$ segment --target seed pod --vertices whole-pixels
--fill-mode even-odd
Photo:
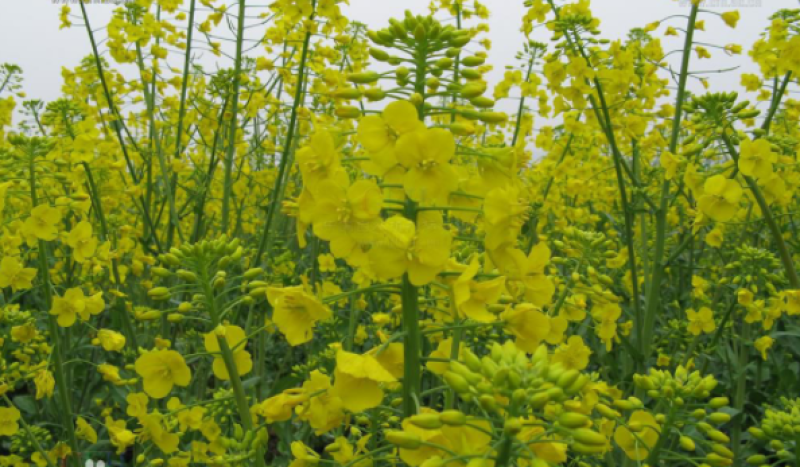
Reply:
[[[572,450],[579,454],[584,455],[595,455],[602,454],[605,450],[605,446],[597,445],[591,445],[579,442],[573,442],[570,446]]]
[[[468,100],[471,104],[477,107],[482,108],[491,108],[495,106],[495,101],[488,97],[484,96],[479,96]]]
[[[477,70],[473,69],[467,69],[469,68],[465,69],[462,69],[460,73],[463,77],[470,81],[473,81],[482,79],[483,75]]]
[[[415,450],[421,446],[421,439],[416,435],[402,431],[393,430],[386,432],[386,440],[390,443],[404,449]]]
[[[575,440],[581,443],[588,445],[599,445],[604,446],[607,441],[606,437],[599,433],[593,430],[586,428],[578,428],[572,432],[572,435]]]
[[[679,439],[679,444],[681,448],[687,451],[695,451],[696,447],[695,442],[690,438],[686,436],[681,436]]]
[[[347,81],[358,84],[370,84],[379,81],[380,77],[379,73],[372,71],[367,72],[347,74]]]
[[[587,422],[589,422],[589,418],[585,415],[579,413],[573,412],[564,412],[559,416],[558,420],[558,424],[566,428],[580,428],[586,426]]]
[[[379,88],[370,88],[364,92],[365,97],[372,102],[381,101],[387,96],[386,92]]]
[[[479,112],[479,119],[484,122],[490,124],[499,124],[504,122],[508,120],[508,115],[504,113],[500,112]]]
[[[474,67],[482,65],[485,63],[485,57],[474,55],[472,56],[464,57],[460,62],[465,66],[470,67]]]
[[[343,106],[336,109],[335,113],[337,117],[344,119],[353,119],[361,117],[361,111],[358,107],[352,106]]]
[[[331,96],[336,99],[351,100],[355,99],[359,99],[362,97],[362,93],[359,89],[353,88],[341,88],[343,89],[338,89],[332,92]]]
[[[427,413],[425,414],[419,414],[409,417],[408,421],[412,424],[420,428],[427,429],[437,429],[441,427],[443,423],[440,419],[439,414],[431,413]]]
[[[451,387],[456,393],[463,394],[470,392],[470,385],[464,377],[451,371],[446,371],[443,377],[447,385]]]
[[[443,424],[451,426],[462,426],[466,424],[467,420],[466,415],[462,412],[455,410],[447,410],[439,414],[439,419]]]
[[[487,87],[486,82],[482,81],[475,81],[468,83],[461,89],[460,94],[462,98],[471,99],[477,97],[481,95],[486,91]]]

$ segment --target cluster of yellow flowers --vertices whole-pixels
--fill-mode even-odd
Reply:
[[[477,0],[433,0],[429,16],[406,15],[375,31],[342,15],[341,0],[275,0],[268,5],[212,0],[135,0],[118,6],[105,28],[97,29],[84,3],[61,9],[62,27],[85,25],[92,53],[74,69],[63,69],[63,97],[50,103],[23,99],[21,69],[0,65],[0,366],[0,466],[75,467],[95,459],[136,466],[455,466],[478,467],[791,465],[800,462],[797,345],[800,292],[797,206],[800,183],[800,103],[792,98],[800,71],[800,10],[779,10],[749,53],[761,74],[742,74],[744,92],[757,93],[755,104],[732,92],[693,94],[689,82],[711,83],[694,65],[718,50],[734,57],[744,50],[737,44],[713,45],[700,38],[708,20],[736,28],[740,13],[706,11],[694,0],[684,14],[635,29],[623,40],[605,40],[588,1],[530,0],[520,26],[525,39],[497,85],[490,86],[489,9]],[[684,41],[675,64],[657,33]],[[194,59],[205,52],[230,65],[211,72]]]

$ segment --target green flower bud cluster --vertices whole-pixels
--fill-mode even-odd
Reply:
[[[155,301],[166,301],[172,298],[173,293],[192,293],[191,301],[179,303],[174,313],[169,315],[169,319],[174,322],[181,320],[181,314],[189,311],[203,309],[208,298],[207,293],[212,292],[216,295],[223,295],[225,291],[239,289],[245,294],[237,299],[242,305],[248,305],[265,298],[267,283],[261,279],[265,272],[260,268],[244,269],[244,257],[248,253],[239,243],[238,239],[228,241],[225,235],[216,240],[183,245],[159,256],[160,266],[152,268],[151,272],[154,277],[170,280],[177,285],[158,285],[147,291],[148,297]]]
[[[763,444],[762,449],[773,452],[781,461],[790,461],[787,465],[797,461],[795,457],[800,441],[800,398],[792,400],[782,397],[779,406],[767,408],[759,427],[751,427],[748,431],[754,438]],[[748,458],[747,462],[752,465],[768,464],[764,455],[755,455]]]
[[[548,348],[542,344],[530,358],[510,341],[502,345],[496,343],[492,344],[489,355],[480,358],[469,350],[464,351],[462,361],[451,361],[449,370],[444,374],[444,380],[463,400],[474,402],[487,412],[494,413],[508,412],[511,408],[515,414],[521,416],[542,411],[548,403],[562,403],[574,397],[590,381],[589,376],[576,370],[567,370],[559,363],[550,363]]]
[[[634,382],[636,386],[647,391],[648,396],[654,398],[662,398],[670,400],[680,406],[688,399],[706,399],[717,386],[717,381],[713,375],[702,376],[699,371],[690,372],[685,366],[679,365],[673,374],[668,371],[651,368],[648,375],[634,375]]]

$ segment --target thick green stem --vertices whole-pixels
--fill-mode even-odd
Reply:
[[[253,264],[259,264],[272,236],[272,227],[273,221],[282,201],[285,187],[284,178],[289,164],[291,147],[293,142],[297,124],[298,109],[303,98],[303,84],[305,77],[311,35],[311,31],[307,31],[304,39],[298,73],[295,94],[291,112],[289,125],[284,143],[278,172],[270,203],[267,209],[267,216],[257,252]],[[316,9],[316,0],[312,0],[312,13],[308,20],[314,20]]]
[[[243,37],[244,33],[245,6],[246,0],[239,0],[236,45],[236,53],[234,61],[234,81],[232,105],[232,123],[229,129],[228,151],[225,159],[224,170],[224,189],[221,219],[221,227],[223,233],[227,233],[229,224],[230,210],[230,199],[232,195],[232,188],[233,184],[232,173],[233,161],[235,157],[236,139],[236,134],[238,127],[236,123],[239,104],[239,94],[241,81]]]
[[[643,339],[640,343],[642,354],[645,360],[649,357],[652,348],[654,327],[660,301],[661,283],[666,265],[662,261],[664,254],[667,231],[667,216],[670,187],[670,181],[665,179],[662,185],[660,205],[656,215],[656,221],[655,232],[656,236],[653,259],[651,264],[652,270],[645,301],[646,305],[644,320]],[[686,87],[696,21],[700,6],[693,4],[688,22],[679,81],[669,149],[672,154],[676,153],[678,145],[683,112],[683,105],[686,94]]]
[[[416,287],[410,283],[408,276],[404,274],[402,289],[402,319],[404,335],[404,373],[402,390],[403,402],[403,414],[405,418],[417,413],[421,388],[421,366],[420,362],[421,344],[421,335],[419,325],[418,292]]]
[[[49,271],[47,242],[40,239],[38,245],[39,273],[42,279],[46,310],[48,314],[48,328],[52,345],[52,350],[54,370],[54,375],[60,407],[59,412],[61,416],[63,428],[67,431],[67,441],[73,453],[77,453],[77,439],[75,433],[73,415],[64,365],[63,350],[63,343],[60,334],[56,316],[50,313],[53,302],[52,289]],[[30,156],[29,169],[31,200],[34,208],[38,205],[36,189],[35,154],[32,150]],[[74,464],[68,460],[68,464]]]

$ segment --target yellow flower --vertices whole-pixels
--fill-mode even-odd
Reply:
[[[767,351],[771,348],[774,343],[774,339],[769,336],[764,336],[755,340],[754,345],[756,349],[760,352],[763,360],[767,361]]]
[[[727,178],[723,175],[716,175],[706,180],[704,187],[704,193],[698,200],[698,205],[704,214],[714,221],[721,222],[726,222],[731,220],[736,214],[738,210],[743,191],[738,182]]]
[[[0,263],[0,288],[12,287],[12,293],[21,290],[30,289],[32,286],[32,281],[38,271],[34,268],[24,268],[24,265],[16,257],[6,256]]]
[[[218,339],[223,337],[232,351],[235,365],[239,376],[243,376],[247,374],[252,370],[253,366],[252,358],[250,354],[245,348],[247,340],[246,334],[243,328],[236,326],[219,326],[220,331],[215,330],[204,335],[204,343],[206,351],[215,355],[212,367],[215,376],[221,380],[228,381],[230,377],[228,370],[223,359],[220,355],[220,344]]]
[[[686,312],[689,323],[688,330],[691,334],[697,336],[703,333],[709,334],[714,331],[716,327],[712,310],[707,307],[703,307],[698,311],[691,309],[687,309]]]
[[[531,304],[527,303],[523,303],[513,308],[509,308],[501,314],[500,318],[505,322],[505,330],[516,337],[515,343],[519,349],[528,352],[533,352],[537,349],[541,342],[547,338],[550,333],[551,327],[550,319],[538,308]]]
[[[745,175],[750,176],[758,180],[762,180],[767,178],[772,174],[773,164],[777,159],[777,155],[772,152],[769,142],[764,139],[759,139],[755,141],[745,139],[741,142],[740,153],[738,164],[739,170]]]
[[[102,329],[98,332],[97,339],[97,343],[102,346],[104,350],[120,352],[124,347],[126,342],[125,336],[115,331],[107,329]]]
[[[655,418],[650,413],[640,410],[632,413],[627,425],[617,427],[614,434],[614,440],[623,450],[630,459],[637,461],[641,461],[647,458],[651,449],[654,447],[658,440],[660,433],[660,428]]]
[[[94,444],[98,441],[98,436],[96,431],[83,417],[78,417],[76,421],[76,428],[75,433],[78,438],[86,441],[90,444]]]
[[[295,346],[305,343],[311,340],[313,336],[313,329],[317,321],[330,319],[331,311],[314,297],[306,293],[302,286],[282,288],[268,288],[267,293],[268,300],[273,309],[272,320],[280,332],[284,334],[289,344]]]
[[[418,112],[414,105],[406,101],[395,101],[386,106],[381,116],[365,116],[359,122],[357,137],[358,141],[370,154],[370,162],[363,165],[366,172],[373,175],[382,176],[397,164],[397,158],[395,152],[395,143],[397,138],[404,134],[423,129],[424,125],[418,118]]]
[[[723,20],[728,26],[732,28],[736,28],[737,24],[740,19],[740,13],[737,9],[732,11],[729,11],[722,14],[721,16]]]
[[[340,185],[330,179],[319,183],[312,191],[315,202],[311,218],[315,235],[322,239],[330,242],[331,251],[335,257],[347,259],[351,265],[359,265],[366,261],[366,254],[361,247],[374,239],[374,234],[380,223],[380,214],[383,202],[383,198],[380,188],[373,180],[360,180],[349,187]]]
[[[306,187],[312,187],[324,180],[331,178],[340,180],[347,175],[343,170],[340,163],[340,155],[337,149],[333,135],[326,131],[317,131],[310,139],[307,145],[297,151],[296,157]]]
[[[596,305],[591,312],[593,318],[597,321],[596,332],[597,336],[604,342],[608,351],[610,351],[614,341],[617,337],[617,322],[621,315],[622,311],[618,304],[612,303],[606,303],[604,304]]]
[[[75,226],[68,236],[67,243],[71,247],[75,261],[82,263],[91,258],[95,253],[98,243],[97,239],[92,236],[92,227],[90,223],[86,221],[82,221]]]
[[[443,228],[441,215],[434,211],[425,211],[418,214],[416,224],[400,216],[391,217],[382,224],[380,230],[381,237],[373,246],[369,253],[370,264],[377,277],[384,279],[398,278],[407,272],[411,283],[418,286],[424,285],[434,280],[437,274],[443,270],[449,258],[452,238],[449,232]]]
[[[168,454],[175,452],[178,448],[180,438],[178,434],[170,433],[165,426],[164,415],[156,412],[146,415],[141,421],[143,432],[163,453]]]
[[[317,261],[320,272],[334,272],[336,269],[336,265],[334,256],[327,254],[323,254],[318,256]]]
[[[309,378],[302,386],[304,403],[302,410],[298,410],[299,418],[309,423],[317,435],[321,435],[334,429],[341,424],[345,416],[343,400],[333,392],[330,377],[317,370],[310,372]]]
[[[722,228],[716,227],[707,233],[705,240],[707,244],[713,247],[718,248],[722,245],[724,238],[724,234]]]
[[[136,435],[126,428],[126,422],[123,420],[115,420],[110,417],[106,417],[105,424],[109,434],[110,441],[117,449],[117,454],[121,454],[136,441]]]
[[[458,180],[456,172],[450,162],[455,154],[456,145],[454,137],[449,131],[439,128],[425,129],[406,134],[400,137],[396,144],[396,152],[397,158],[401,165],[407,169],[403,182],[404,188],[408,197],[417,202],[438,205],[445,204],[450,193],[458,188]]]
[[[317,453],[307,446],[301,441],[295,441],[291,443],[291,452],[295,459],[289,464],[289,467],[311,467],[318,464],[320,457]]]
[[[81,288],[72,288],[67,290],[63,297],[54,297],[52,308],[50,312],[51,315],[56,315],[59,326],[66,327],[72,326],[75,322],[78,316],[84,321],[88,321],[91,315],[97,315],[104,309],[105,305],[100,292],[89,297],[85,296]]]
[[[545,243],[540,243],[532,248],[525,264],[525,273],[523,277],[523,283],[525,286],[525,299],[535,305],[541,307],[547,306],[551,303],[553,295],[555,291],[555,286],[552,281],[545,273],[545,268],[550,263],[551,251]]]
[[[680,166],[684,160],[683,158],[672,153],[668,151],[666,151],[661,154],[660,161],[661,166],[665,169],[665,180],[672,180],[675,176]]]
[[[147,416],[149,399],[147,395],[143,393],[129,393],[126,397],[127,406],[126,409],[126,414],[137,419],[141,419]]]
[[[512,185],[496,188],[487,194],[484,204],[483,213],[484,211],[486,237],[485,241],[487,249],[494,250],[505,244],[515,242],[520,229],[528,221],[530,206],[527,200],[523,198],[520,189]]]
[[[479,269],[479,263],[476,259],[470,265],[454,283],[452,287],[456,305],[458,310],[467,317],[473,320],[486,323],[495,321],[497,319],[496,315],[487,310],[487,305],[497,303],[503,290],[505,278],[501,277],[483,282],[478,282],[473,280]]]
[[[159,399],[167,396],[175,385],[184,387],[189,385],[191,378],[191,372],[182,355],[175,350],[155,350],[146,353],[138,358],[135,363],[135,371],[143,378],[144,390],[150,396]]]
[[[591,349],[585,345],[583,339],[579,336],[570,336],[566,344],[562,344],[556,350],[553,355],[552,361],[556,363],[560,362],[567,370],[573,369],[578,370],[583,370],[588,366],[589,358],[592,353]]]
[[[18,422],[21,415],[18,409],[14,407],[0,407],[0,436],[12,436],[18,431],[19,427]]]
[[[372,355],[360,355],[344,351],[338,351],[336,359],[336,366],[334,374],[335,379],[332,391],[333,395],[339,397],[343,402],[345,409],[357,413],[379,406],[384,395],[380,385],[384,383],[396,382],[396,378],[390,373]]]
[[[62,216],[59,209],[42,204],[33,209],[30,216],[25,222],[23,226],[23,232],[26,237],[39,239],[47,241],[52,241],[57,237],[58,231],[57,225],[61,220]]]
[[[43,369],[36,372],[34,379],[36,390],[36,399],[38,400],[44,397],[51,397],[53,393],[55,384],[55,380],[52,374],[47,369]]]

